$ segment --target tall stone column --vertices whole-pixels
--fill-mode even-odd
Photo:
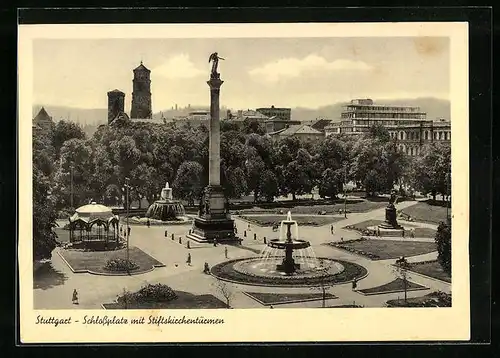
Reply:
[[[213,68],[210,79],[207,83],[210,88],[210,111],[209,146],[209,176],[208,185],[204,190],[203,197],[199,206],[199,214],[194,220],[192,230],[187,236],[187,239],[202,243],[208,243],[216,241],[220,242],[239,242],[240,240],[236,237],[234,227],[234,220],[232,220],[229,212],[229,208],[225,200],[223,187],[221,186],[220,169],[220,133],[219,106],[220,88],[223,83],[219,74]]]
[[[209,153],[209,186],[220,186],[220,118],[219,120],[220,110],[219,100],[220,94],[220,88],[223,83],[223,81],[218,78],[212,78],[207,82],[210,88],[210,108]]]

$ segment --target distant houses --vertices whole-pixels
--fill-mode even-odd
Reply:
[[[33,135],[41,135],[49,133],[52,129],[54,125],[54,122],[52,118],[47,112],[43,106],[38,113],[33,119],[32,124],[32,129]]]

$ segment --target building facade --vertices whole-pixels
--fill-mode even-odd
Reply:
[[[370,99],[354,99],[349,104],[345,105],[341,114],[340,122],[333,123],[325,127],[325,135],[338,134],[351,134],[355,135],[365,133],[374,125],[381,125],[387,128],[395,128],[404,125],[419,125],[427,122],[426,115],[419,107],[383,105],[377,105]]]
[[[427,121],[426,123],[417,125],[407,125],[389,129],[389,134],[397,143],[399,150],[411,156],[421,155],[422,147],[428,144],[437,142],[446,143],[451,143],[451,125],[450,121],[446,121],[443,119],[436,121]]]
[[[107,92],[108,98],[108,124],[112,122],[118,115],[120,113],[124,112],[125,93],[117,89]]]
[[[53,127],[54,123],[51,116],[48,114],[44,107],[42,107],[38,113],[33,119],[32,124],[32,128],[33,134],[37,135],[41,134],[45,134],[51,131]]]
[[[275,105],[273,105],[269,108],[257,108],[256,111],[270,118],[272,117],[276,117],[276,119],[281,120],[291,120],[291,108],[278,108],[273,106]]]
[[[141,60],[141,64],[133,70],[134,75],[133,82],[132,102],[130,118],[134,119],[152,119],[151,85],[151,81],[150,79],[151,71],[145,67]]]
[[[298,138],[302,142],[309,142],[321,140],[324,138],[324,134],[321,132],[305,124],[300,124],[298,125],[291,125],[286,128],[274,133],[268,133],[272,138],[278,140],[287,137],[294,137]]]

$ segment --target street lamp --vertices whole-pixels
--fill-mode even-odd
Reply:
[[[130,180],[127,176],[125,179],[126,199],[126,257],[127,273],[129,269],[129,233],[130,235],[129,226],[129,182]]]
[[[74,201],[73,200],[73,183],[74,169],[73,162],[70,167],[70,195],[71,209],[72,211],[74,207],[73,205]]]
[[[445,195],[448,197],[446,201],[445,199],[446,209],[446,216],[447,222],[449,225],[450,221],[449,212],[449,207],[450,195],[448,194],[449,188],[451,185],[449,187],[449,183],[451,179],[451,174],[449,171],[446,175],[446,181],[445,185],[446,185]]]
[[[347,183],[347,161],[345,161],[343,162],[344,166],[344,215],[346,219],[347,217],[347,197],[346,193]]]

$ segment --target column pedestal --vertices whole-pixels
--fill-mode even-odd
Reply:
[[[220,88],[223,82],[218,75],[212,78],[207,82],[210,88],[210,97],[211,101],[210,110],[209,151],[209,185],[205,188],[202,200],[199,207],[199,215],[195,218],[191,234],[187,235],[187,238],[196,242],[211,243],[216,239],[219,243],[236,242],[242,241],[235,235],[234,222],[229,215],[229,209],[225,204],[225,200],[222,186],[220,184],[220,132],[219,109],[219,102]]]

